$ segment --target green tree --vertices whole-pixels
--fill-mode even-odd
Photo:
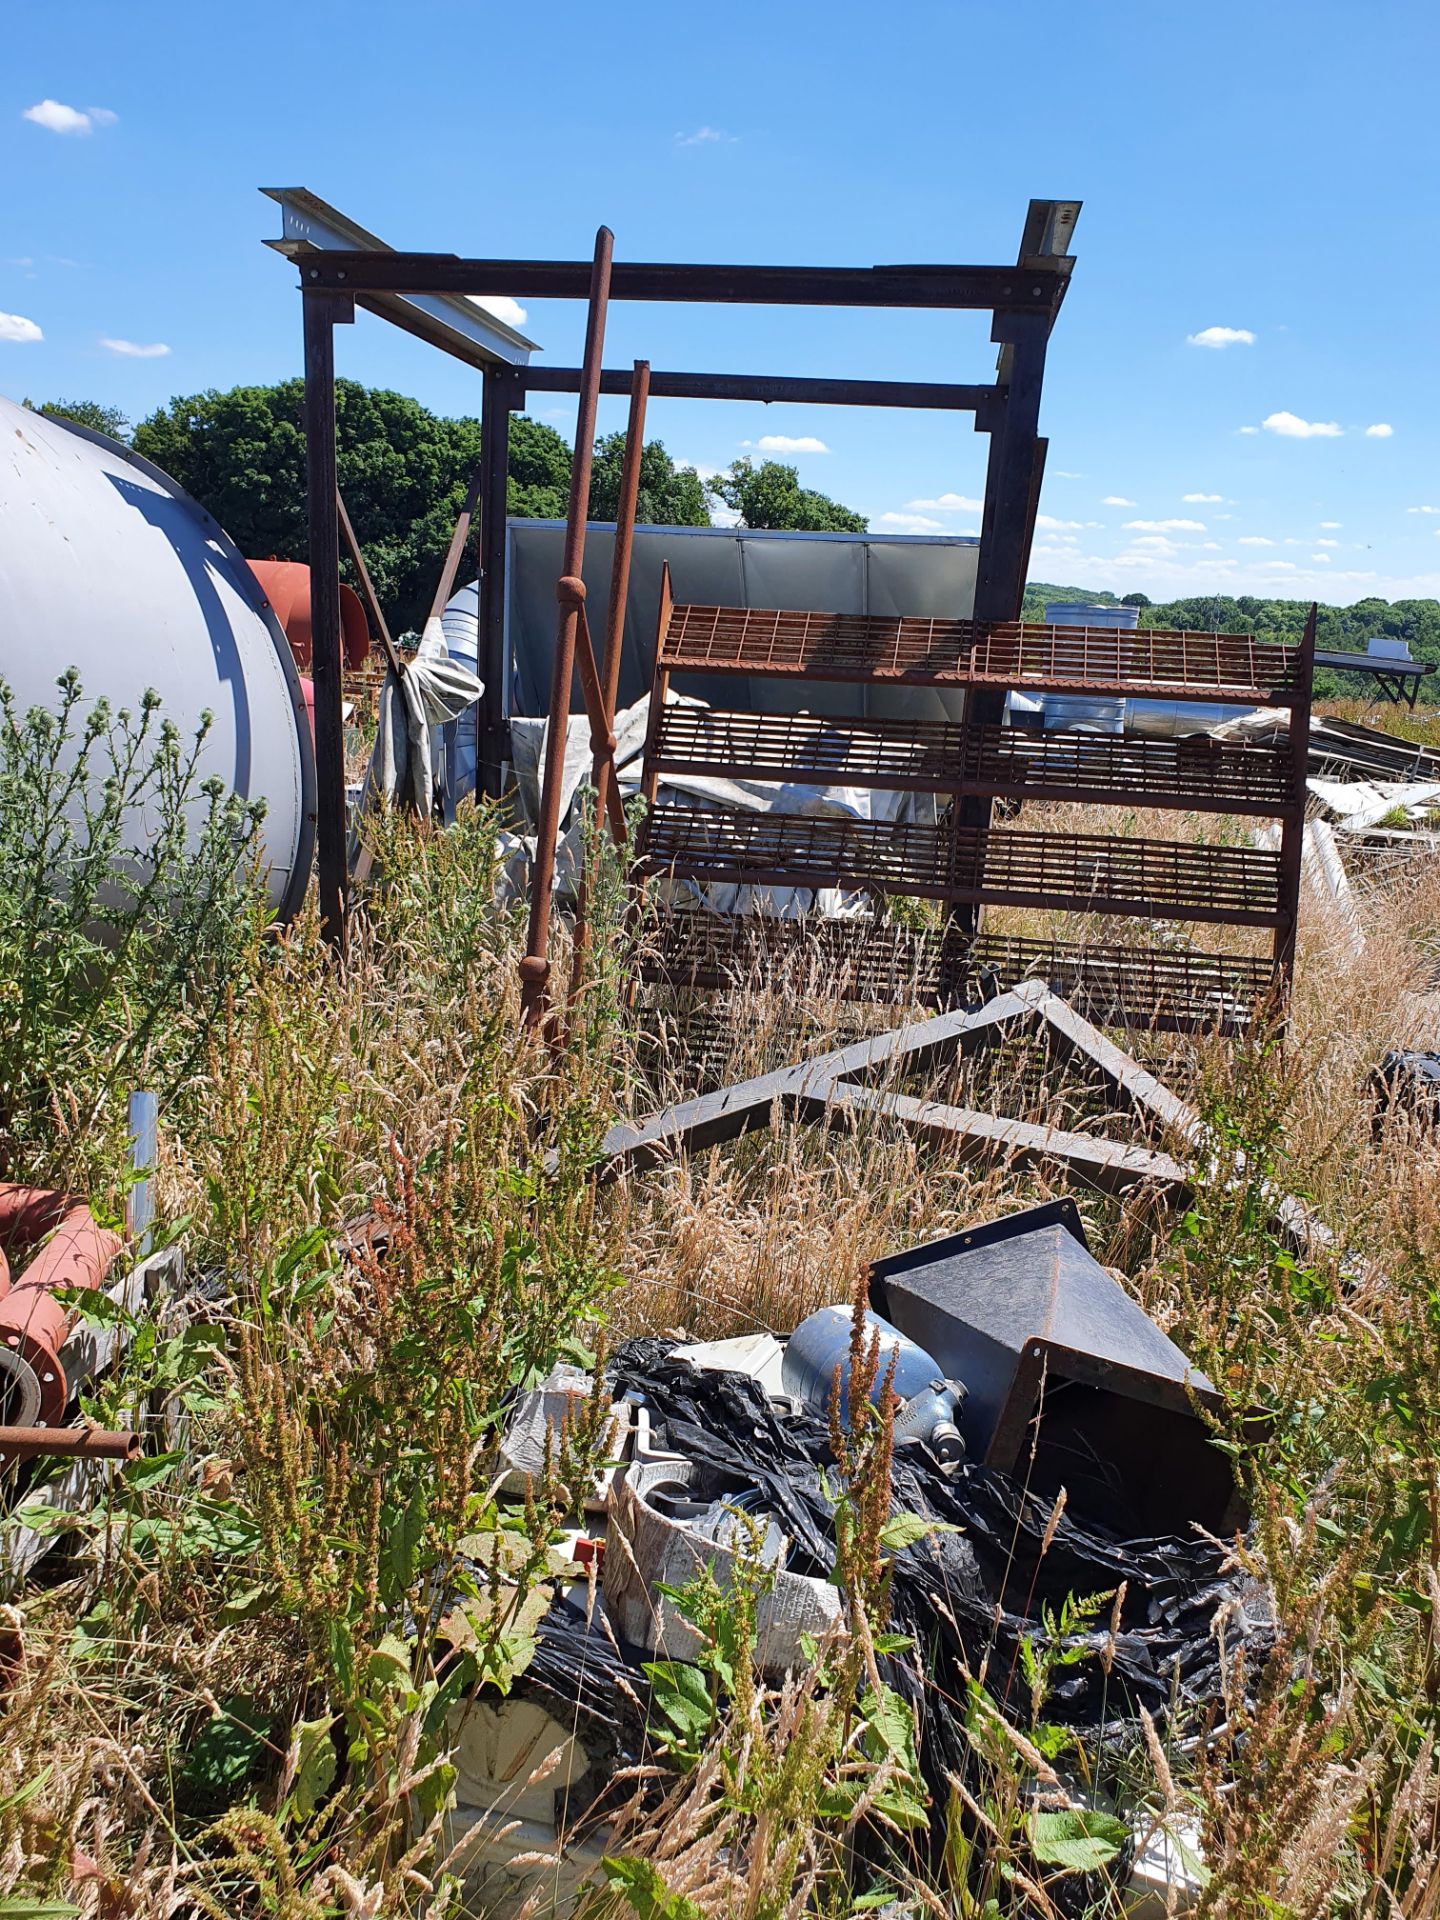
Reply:
[[[22,405],[44,417],[69,421],[123,443],[128,443],[131,436],[131,423],[121,409],[91,400],[57,400],[36,404],[27,398]]]
[[[511,516],[523,518],[562,519],[567,513],[572,451],[561,435],[552,427],[521,415],[511,420],[508,449],[507,511]]]
[[[737,460],[728,473],[715,476],[707,485],[711,494],[740,515],[742,525],[752,529],[864,532],[868,524],[866,517],[849,509],[817,491],[801,487],[795,466],[769,460],[757,465],[746,456]]]
[[[637,514],[639,524],[657,526],[709,526],[710,520],[704,484],[691,468],[677,467],[659,439],[646,443],[641,456]],[[625,440],[624,432],[616,432],[596,442],[589,500],[589,517],[601,521],[614,521],[617,516]]]

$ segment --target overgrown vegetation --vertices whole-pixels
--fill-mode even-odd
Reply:
[[[499,904],[493,818],[479,810],[442,836],[390,819],[345,966],[329,959],[310,913],[277,935],[247,905],[247,821],[188,779],[189,753],[146,705],[93,731],[87,821],[61,742],[91,737],[76,688],[62,727],[9,713],[0,801],[0,998],[7,1164],[107,1198],[123,1183],[123,1097],[143,1080],[164,1091],[159,1198],[199,1288],[186,1325],[146,1316],[122,1366],[85,1404],[108,1423],[142,1402],[166,1417],[93,1515],[59,1523],[23,1506],[6,1528],[67,1524],[77,1538],[5,1612],[5,1738],[0,1744],[0,1910],[14,1915],[441,1916],[469,1911],[444,1814],[465,1698],[518,1674],[558,1572],[554,1532],[606,1449],[602,1404],[576,1403],[527,1502],[497,1496],[499,1422],[515,1386],[634,1331],[781,1328],[850,1287],[873,1255],[1051,1192],[1046,1175],[957,1160],[877,1115],[847,1134],[788,1124],[601,1190],[589,1178],[608,1121],[650,1107],[673,1082],[677,1041],[641,1042],[623,993],[630,930],[613,867],[597,886],[594,970],[557,1051],[519,1025],[514,912]],[[1224,1392],[1221,1430],[1258,1515],[1242,1559],[1276,1595],[1277,1645],[1184,1739],[1154,1730],[1122,1761],[1127,1800],[1206,1859],[1203,1914],[1421,1920],[1440,1911],[1440,1388],[1440,1147],[1398,1114],[1375,1137],[1366,1076],[1386,1045],[1435,1041],[1440,877],[1420,863],[1356,875],[1369,948],[1352,966],[1317,911],[1304,924],[1295,1028],[1285,1044],[1168,1042],[1152,1063],[1202,1105],[1220,1148],[1185,1210],[1079,1194],[1095,1245]],[[650,1772],[616,1816],[590,1910],[648,1920],[744,1920],[883,1907],[970,1920],[1118,1912],[1122,1834],[1103,1806],[1076,1813],[1056,1788],[1080,1763],[1046,1712],[1069,1657],[1103,1660],[1113,1596],[1082,1595],[1030,1648],[1008,1718],[977,1671],[933,1675],[964,1724],[973,1762],[936,1806],[916,1767],[914,1719],[883,1683],[889,1558],[914,1541],[889,1513],[885,1412],[834,1435],[844,1618],[804,1672],[768,1686],[751,1666],[761,1566],[724,1592],[703,1580],[677,1597],[703,1651],[655,1674]],[[801,978],[744,998],[736,1011],[737,1072],[789,1057],[801,1029],[819,1050],[849,1013]],[[171,827],[159,869],[110,900],[97,877],[113,852],[117,798],[147,778]],[[1270,1186],[1304,1195],[1336,1232],[1335,1256],[1297,1260],[1269,1228]],[[1071,1125],[1086,1092],[1060,1075],[1008,1096],[1018,1108]]]

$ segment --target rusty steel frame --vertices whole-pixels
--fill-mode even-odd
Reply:
[[[869,268],[623,263],[612,270],[609,297],[630,300],[992,311],[992,336],[1002,349],[993,385],[666,372],[651,375],[649,391],[656,396],[970,411],[991,440],[982,557],[988,602],[1009,618],[1018,617],[1044,459],[1036,428],[1045,343],[1065,295],[1074,261],[1065,251],[1080,203],[1036,200],[1030,204],[1014,266],[890,265]],[[343,736],[339,723],[338,517],[335,500],[334,325],[352,321],[357,297],[370,311],[372,296],[502,292],[540,298],[590,299],[594,263],[468,260],[445,254],[326,250],[297,258],[305,323],[305,417],[316,662],[317,843],[322,923],[328,941],[343,952],[346,897]],[[491,796],[499,795],[505,724],[503,712],[506,476],[509,413],[523,408],[528,390],[583,394],[627,392],[627,376],[588,364],[581,369],[487,366],[484,371],[479,509],[481,518],[480,673],[485,686],[479,725],[479,784]],[[560,643],[570,634],[586,667],[579,618],[561,618]],[[466,537],[458,524],[446,565],[457,564]],[[1019,518],[996,521],[997,501]]]

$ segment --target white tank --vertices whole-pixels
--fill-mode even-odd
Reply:
[[[0,670],[21,709],[55,705],[57,675],[74,666],[87,702],[101,696],[134,710],[147,687],[157,689],[165,717],[189,740],[207,709],[214,717],[202,754],[201,779],[215,776],[246,800],[264,799],[263,847],[272,906],[286,917],[302,900],[311,866],[315,810],[314,757],[298,673],[283,633],[244,557],[216,522],[156,467],[106,437],[39,415],[0,397]],[[143,823],[137,820],[133,851],[144,852]]]

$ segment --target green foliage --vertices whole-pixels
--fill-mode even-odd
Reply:
[[[259,901],[251,865],[261,813],[198,771],[209,716],[189,743],[161,716],[159,695],[145,692],[135,713],[85,701],[77,675],[61,675],[55,707],[18,712],[9,688],[0,680],[0,1177],[41,1179],[55,1171],[62,1147],[73,1178],[112,1143],[130,1089],[146,1084],[167,1097],[188,1072],[203,1041],[205,1020],[237,969]],[[148,851],[142,860],[125,851],[142,817]]]
[[[132,423],[120,408],[89,400],[57,400],[37,404],[27,399],[23,403],[25,407],[47,418],[67,420],[123,443],[131,441]]]
[[[715,476],[708,483],[709,493],[739,515],[744,527],[763,530],[779,529],[811,531],[865,532],[868,524],[866,517],[845,507],[820,492],[800,486],[797,467],[768,459],[757,466],[749,457],[738,458],[728,473]]]
[[[639,525],[709,526],[710,520],[704,485],[693,468],[676,466],[660,440],[648,441],[642,450],[637,510]],[[591,520],[614,521],[617,515],[625,439],[625,433],[619,431],[597,441],[592,468],[589,511]]]

